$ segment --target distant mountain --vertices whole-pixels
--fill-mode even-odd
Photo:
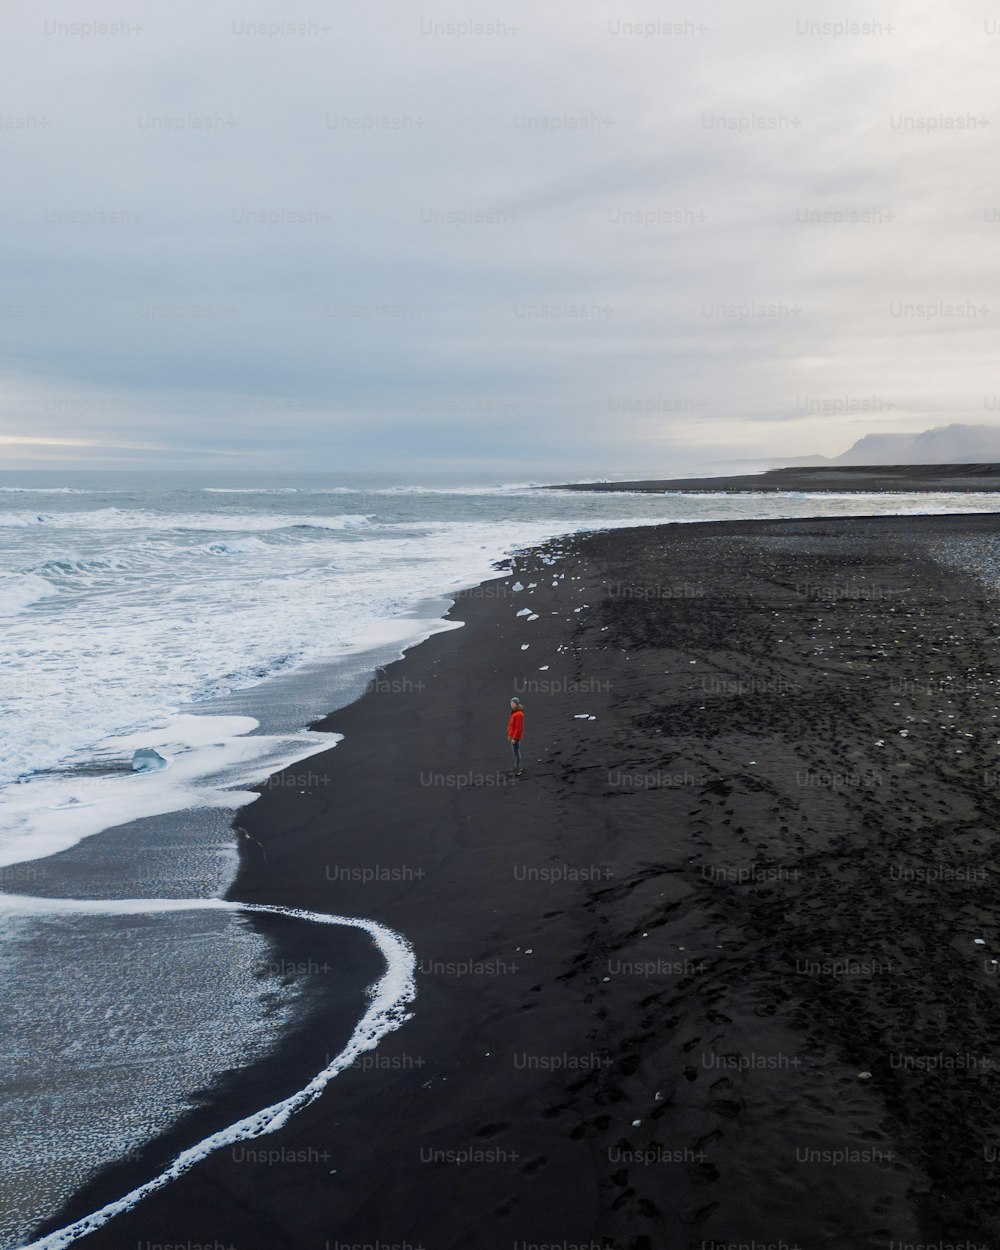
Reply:
[[[811,467],[836,466],[1000,463],[1000,427],[983,424],[973,425],[956,423],[915,433],[868,434],[859,439],[845,452],[833,458],[817,454],[786,458],[756,458],[717,462],[715,471],[730,467],[742,473],[752,473],[787,467]]]
[[[920,464],[948,464],[986,462],[1000,462],[1000,427],[987,425],[951,424],[916,433],[867,434],[858,440],[846,452],[826,462],[835,465]],[[812,457],[797,463],[812,463]]]

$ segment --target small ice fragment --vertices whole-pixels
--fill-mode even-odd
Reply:
[[[581,714],[575,714],[574,717],[576,719],[589,719],[589,714],[585,713]]]
[[[526,948],[525,952],[523,953],[528,954],[532,954],[533,952],[533,948]]]
[[[985,940],[983,939],[974,939],[974,943],[977,944],[981,944],[979,945],[985,944]]]
[[[538,614],[531,614],[527,617],[528,621],[533,621],[538,619]]]
[[[516,616],[519,617],[527,616],[531,614],[530,608],[525,608],[516,612]]]
[[[865,1071],[858,1073],[858,1080],[868,1080],[872,1078],[872,1073],[869,1071]]]
[[[635,1127],[641,1125],[641,1120],[637,1119],[637,1120],[632,1121],[632,1126]]]
[[[543,666],[539,666],[539,671],[546,671],[549,669],[549,665],[545,665]]]
[[[138,772],[159,771],[168,767],[168,760],[153,748],[139,748],[134,753],[132,759],[132,770]]]
[[[530,644],[522,644],[520,649],[523,650],[529,649],[528,648]]]
[[[511,588],[513,592],[518,592],[523,590],[524,586],[518,581],[513,584]]]
[[[596,717],[592,715],[588,715],[588,720],[592,721],[596,720]]]

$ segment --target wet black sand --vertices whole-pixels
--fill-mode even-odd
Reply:
[[[324,725],[347,735],[338,747],[276,778],[240,819],[250,835],[231,898],[373,917],[406,934],[421,961],[414,1018],[277,1134],[215,1157],[79,1244],[93,1247],[224,1246],[242,1250],[330,1250],[359,1244],[441,1248],[534,1246],[697,1247],[736,1243],[873,1248],[939,1241],[999,1247],[1000,980],[989,961],[1000,956],[997,599],[928,553],[1000,534],[1000,518],[973,516],[662,526],[569,539],[554,566],[532,552],[507,576],[462,596],[451,615],[466,627],[432,638],[385,671],[382,683]],[[524,779],[507,779],[506,704],[516,691],[527,705]],[[289,964],[317,958],[309,927],[259,922]],[[275,1057],[274,1069],[298,1073],[322,1042],[320,1027],[300,1030]],[[194,1140],[226,1123],[209,1104],[186,1125]],[[60,1222],[94,1208],[84,1194]]]

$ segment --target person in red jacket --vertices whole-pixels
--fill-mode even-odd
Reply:
[[[523,736],[524,712],[522,704],[518,698],[513,697],[510,703],[511,711],[508,724],[508,740],[512,748],[515,766],[513,776],[520,776],[523,770],[521,764],[521,743]]]

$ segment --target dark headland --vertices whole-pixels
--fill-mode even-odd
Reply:
[[[87,1250],[200,1246],[233,1250],[344,1250],[352,1246],[439,1250],[529,1250],[535,1247],[704,1250],[731,1245],[878,1250],[921,1244],[1000,1247],[1000,868],[1000,654],[996,594],[966,570],[996,568],[1000,517],[972,516],[665,525],[574,537],[517,558],[511,571],[460,596],[450,616],[466,624],[415,647],[361,698],[324,724],[346,735],[337,747],[273,778],[239,820],[248,833],[232,898],[374,918],[407,935],[421,963],[413,1017],[276,1133],[220,1151],[80,1243]],[[267,1067],[205,1092],[182,1132],[193,1143],[245,1111],[292,1092],[342,1046],[358,1004],[337,998],[344,965],[313,927],[260,916],[278,958],[295,970],[310,1008]],[[99,1178],[51,1227],[80,1216],[154,1174],[157,1147]],[[524,779],[508,778],[507,703],[516,691],[527,706]]]
[[[758,474],[658,480],[610,481],[568,484],[543,488],[582,491],[658,493],[668,491],[699,492],[848,492],[925,492],[948,491],[972,492],[1000,490],[1000,463],[970,463],[965,464],[785,467]]]

